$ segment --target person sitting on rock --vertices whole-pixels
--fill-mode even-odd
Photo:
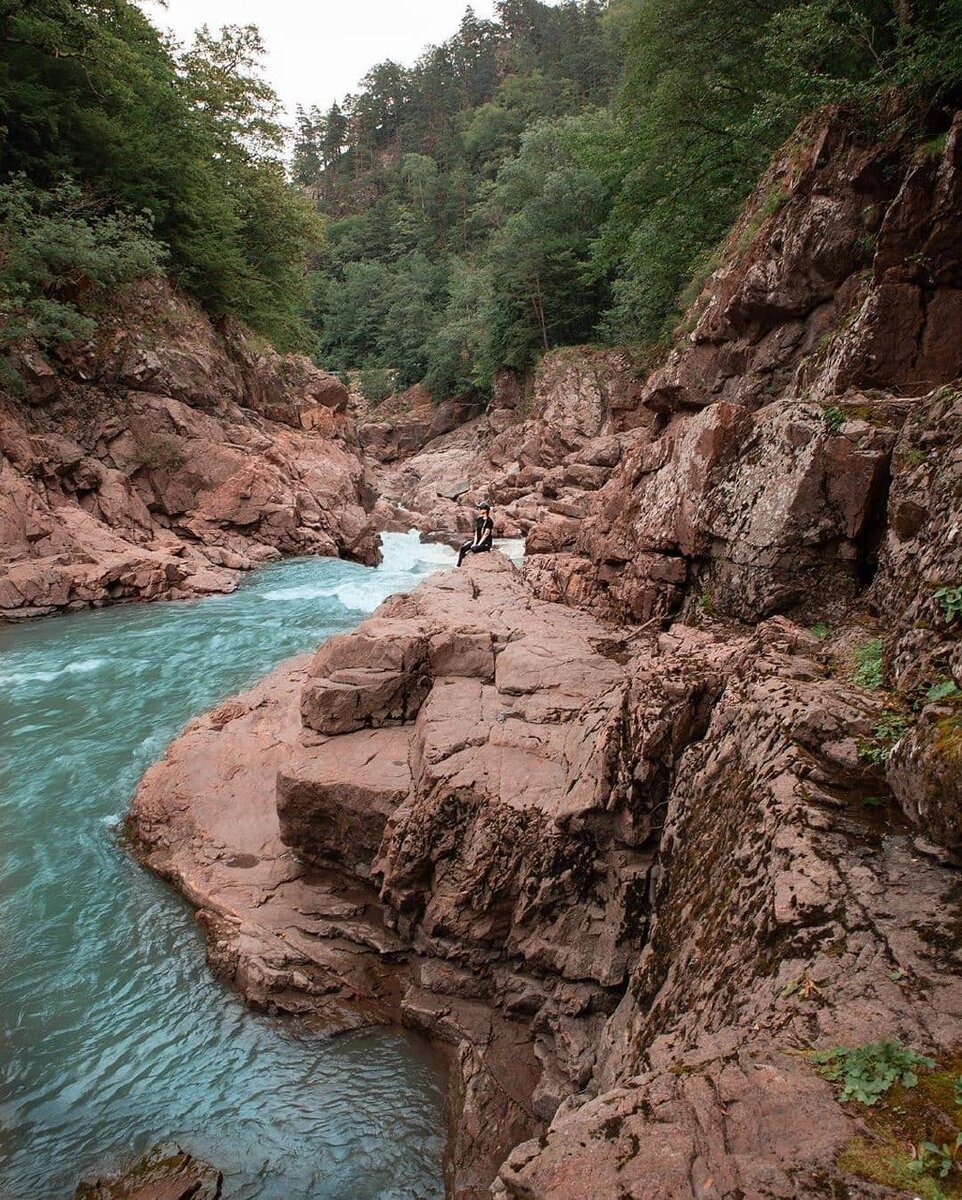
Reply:
[[[465,543],[460,548],[457,566],[460,567],[468,553],[480,553],[490,551],[492,547],[494,525],[490,513],[490,507],[486,502],[482,502],[477,505],[478,514],[476,520],[473,540]]]

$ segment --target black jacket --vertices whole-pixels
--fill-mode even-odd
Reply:
[[[479,515],[475,523],[474,546],[481,547],[490,548],[492,542],[494,525],[490,515],[483,516]]]

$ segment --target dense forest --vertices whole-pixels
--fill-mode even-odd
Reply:
[[[962,3],[958,0],[560,0],[498,0],[495,20],[479,20],[469,8],[456,34],[410,67],[381,62],[339,105],[299,110],[289,171],[277,100],[259,73],[260,38],[252,27],[201,30],[191,48],[169,45],[130,0],[0,0],[0,348],[26,336],[43,344],[82,335],[109,291],[139,274],[163,268],[214,315],[237,314],[280,347],[308,349],[329,369],[362,371],[371,392],[424,380],[435,396],[487,391],[499,366],[526,367],[549,346],[587,341],[657,344],[670,335],[680,307],[704,273],[767,161],[802,115],[830,101],[854,103],[881,135],[897,90],[899,120],[914,122],[920,141],[944,131],[944,111],[962,89]]]
[[[330,220],[325,251],[312,278],[312,317],[322,361],[336,368],[390,368],[398,386],[424,379],[435,396],[488,388],[498,366],[525,368],[544,348],[582,341],[657,343],[669,336],[684,299],[712,265],[714,253],[771,156],[803,114],[829,101],[847,100],[877,114],[888,90],[900,88],[920,129],[939,126],[939,110],[962,82],[962,4],[927,1],[891,5],[884,0],[707,0],[565,0],[553,6],[532,0],[498,0],[496,21],[479,21],[469,9],[453,39],[429,50],[410,71],[388,61],[374,68],[342,105],[300,112],[293,171]],[[373,390],[389,384],[371,371]]]
[[[216,37],[203,28],[190,48],[168,45],[136,5],[123,0],[0,0],[0,348],[27,335],[42,343],[75,337],[89,330],[96,308],[124,281],[162,266],[213,315],[236,314],[282,347],[309,345],[304,320],[307,262],[321,244],[322,224],[311,203],[286,180],[283,158],[286,131],[278,121],[279,104],[256,70],[263,48],[254,28],[226,28]]]

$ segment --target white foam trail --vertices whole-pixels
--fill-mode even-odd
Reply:
[[[405,534],[395,533],[382,534],[382,549],[383,561],[381,571],[393,573],[409,573],[421,566],[434,566],[438,567],[451,564],[455,561],[455,553],[452,548],[442,543],[421,542],[417,530],[412,530]]]
[[[55,671],[22,672],[4,676],[0,676],[0,686],[18,686],[24,683],[38,682],[45,683],[51,682],[66,674],[87,674],[95,671],[105,664],[106,660],[102,658],[92,658],[69,664]]]
[[[524,557],[525,541],[523,538],[496,538],[493,543],[494,547],[517,565],[520,565]]]
[[[294,601],[327,598],[336,594],[337,588],[306,584],[262,593],[261,599],[271,601]]]

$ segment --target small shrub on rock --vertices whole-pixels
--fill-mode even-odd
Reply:
[[[897,1082],[910,1089],[918,1083],[918,1069],[933,1070],[936,1065],[934,1060],[903,1047],[896,1041],[884,1041],[850,1048],[838,1047],[812,1052],[811,1060],[819,1065],[819,1073],[828,1080],[842,1085],[839,1097],[840,1101],[854,1100],[872,1107]]]
[[[883,683],[883,644],[881,638],[873,638],[859,645],[854,651],[855,667],[853,678],[855,683],[866,688],[877,689],[881,688]]]

